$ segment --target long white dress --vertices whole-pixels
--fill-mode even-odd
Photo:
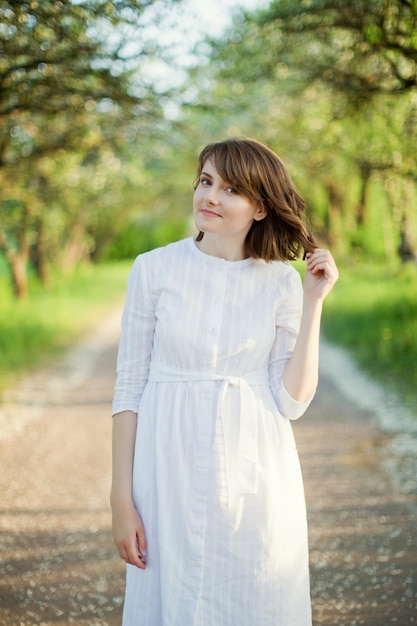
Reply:
[[[144,524],[148,542],[146,571],[128,565],[123,626],[311,626],[306,515],[301,472],[290,421],[303,413],[309,404],[294,401],[282,383],[282,371],[293,349],[298,330],[302,301],[302,288],[299,274],[288,263],[248,259],[231,262],[202,253],[191,238],[139,255],[130,274],[120,342],[113,414],[127,409],[138,413],[134,468],[134,500]]]

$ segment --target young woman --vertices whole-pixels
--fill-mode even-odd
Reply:
[[[199,235],[138,256],[130,276],[122,326],[114,406],[112,509],[114,539],[121,557],[128,564],[123,626],[311,626],[306,515],[301,473],[290,421],[301,416],[309,405],[318,383],[319,331],[323,300],[339,276],[330,252],[319,248],[303,217],[304,204],[280,158],[254,139],[231,139],[206,146],[200,155],[194,197],[194,218]],[[304,290],[298,273],[288,262],[306,253]]]

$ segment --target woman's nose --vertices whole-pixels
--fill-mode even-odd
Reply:
[[[209,190],[207,195],[207,199],[209,203],[214,204],[218,204],[218,192],[214,187],[213,185],[208,188]]]

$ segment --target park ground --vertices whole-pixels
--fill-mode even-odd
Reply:
[[[15,626],[76,624],[80,626],[120,626],[124,584],[124,567],[114,548],[111,537],[109,504],[111,419],[110,414],[120,313],[118,312],[60,360],[39,371],[32,372],[7,391],[0,406],[0,554],[0,626]],[[311,575],[314,626],[384,626],[417,624],[417,479],[410,450],[417,449],[417,426],[403,431],[402,406],[392,407],[391,428],[381,423],[371,405],[358,401],[367,395],[360,373],[344,372],[326,349],[318,394],[306,415],[294,425],[304,477],[309,520]],[[347,394],[334,382],[339,378],[351,392]]]

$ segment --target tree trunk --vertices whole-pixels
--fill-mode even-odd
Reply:
[[[28,295],[27,265],[29,258],[29,240],[28,236],[29,214],[29,210],[25,206],[18,239],[17,247],[11,245],[4,230],[0,228],[0,249],[3,251],[9,266],[14,293],[17,299],[26,299]]]
[[[407,231],[406,224],[404,223],[400,230],[400,244],[398,248],[398,253],[401,259],[402,263],[409,261],[413,261],[417,262],[417,251],[413,241],[412,240]]]
[[[76,264],[83,260],[89,260],[89,253],[86,241],[86,233],[83,225],[76,223],[70,227],[70,233],[67,241],[64,247],[61,259],[61,267],[63,271],[68,273],[72,271]]]
[[[48,259],[47,229],[43,218],[41,216],[37,221],[37,242],[32,259],[37,274],[43,285],[46,286],[50,283],[50,271]]]
[[[372,171],[369,165],[365,164],[362,164],[359,169],[361,184],[360,195],[356,211],[356,223],[359,228],[364,224],[365,219],[366,205],[366,199],[367,191]]]
[[[27,267],[28,257],[28,246],[25,245],[19,250],[14,249],[9,243],[3,230],[0,229],[0,249],[3,251],[9,266],[13,289],[15,296],[19,299],[25,299],[28,294]]]
[[[16,254],[12,260],[9,260],[11,271],[13,285],[14,291],[16,298],[20,299],[26,299],[28,295],[27,266],[28,256],[23,254]]]
[[[328,194],[328,205],[327,214],[325,218],[326,237],[331,248],[337,253],[337,252],[341,253],[342,244],[340,235],[343,206],[343,202],[342,195],[334,181],[330,179],[325,181],[325,187]]]
[[[413,222],[414,198],[415,192],[414,181],[410,178],[405,181],[405,196],[402,215],[399,228],[400,242],[398,249],[398,253],[403,263],[410,261],[417,262],[417,249],[415,233],[414,229],[415,225]]]

